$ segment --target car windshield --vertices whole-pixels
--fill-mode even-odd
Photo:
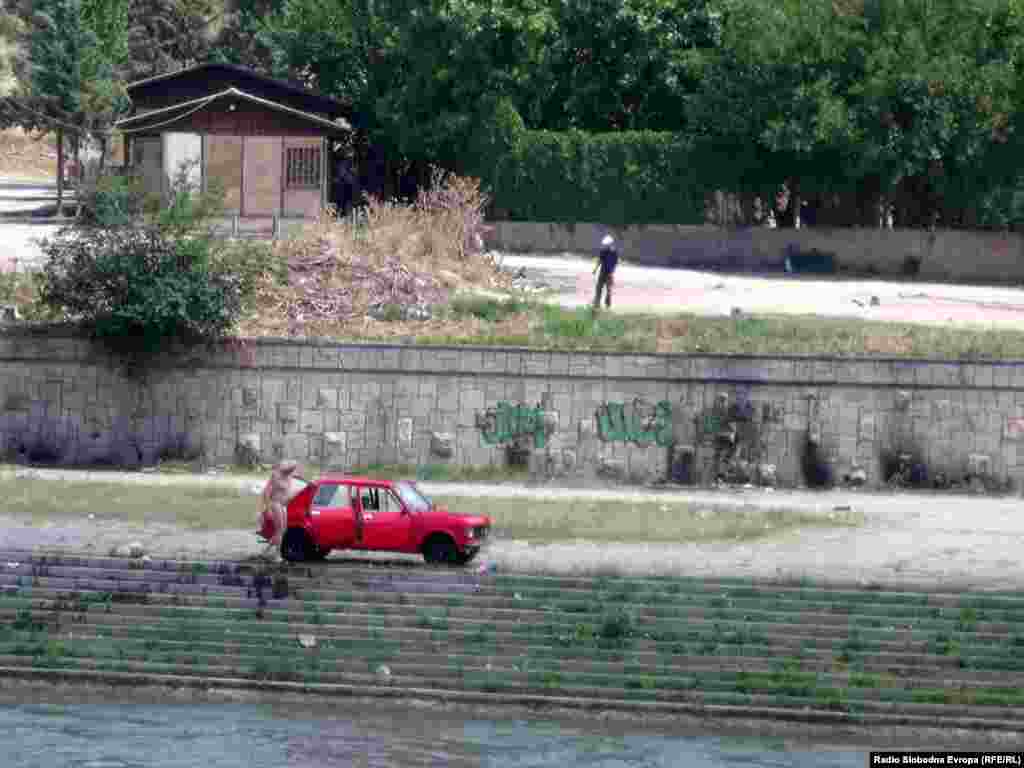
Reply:
[[[400,482],[395,485],[395,489],[405,505],[410,511],[417,512],[425,512],[430,510],[432,506],[432,502],[417,489],[415,485],[409,482]]]

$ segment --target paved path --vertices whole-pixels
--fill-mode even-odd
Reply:
[[[42,256],[36,240],[54,235],[59,228],[51,225],[28,223],[13,223],[0,221],[0,271],[5,272],[36,268],[41,264]],[[0,213],[20,212],[55,205],[56,185],[2,175],[0,179]],[[65,192],[69,200],[71,192]]]
[[[421,483],[424,492],[434,496],[483,498],[512,497],[540,501],[579,499],[668,502],[684,501],[712,511],[718,505],[800,509],[826,517],[839,506],[864,513],[866,524],[859,528],[810,527],[752,542],[736,541],[707,544],[601,544],[582,541],[540,545],[524,541],[494,540],[484,557],[504,569],[574,573],[615,572],[638,575],[675,575],[807,578],[844,582],[1024,590],[1024,503],[1018,499],[911,493],[889,494],[848,491],[717,491],[683,490],[662,493],[636,489],[588,490],[475,484]],[[58,523],[40,531],[10,518],[0,521],[0,547],[15,548],[31,541],[67,548],[91,545],[91,551],[105,553],[110,547],[137,539],[156,555],[243,558],[260,552],[255,538],[249,531],[192,532],[168,526],[119,528],[108,521]],[[262,487],[263,477],[173,475],[45,470],[16,470],[20,476],[52,479],[114,481],[160,484],[209,484],[254,494]]]
[[[748,314],[799,314],[946,325],[987,325],[1024,330],[1024,289],[874,280],[814,279],[781,275],[762,276],[738,275],[669,268],[643,267],[622,262],[617,270],[613,304],[614,312],[652,312],[664,314],[687,312],[713,316],[729,316],[735,307]],[[567,307],[584,306],[592,301],[595,284],[593,260],[572,254],[540,255],[504,254],[502,264],[515,270],[524,269],[529,280],[542,281],[558,291],[554,300]],[[878,299],[878,306],[872,306],[872,296]]]

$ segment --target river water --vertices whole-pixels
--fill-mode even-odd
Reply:
[[[6,756],[0,760],[4,768],[313,768],[340,766],[359,768],[405,768],[415,766],[521,768],[661,768],[669,766],[703,768],[863,768],[867,752],[809,747],[788,748],[782,741],[675,735],[597,720],[564,722],[540,719],[503,721],[445,714],[425,709],[387,709],[344,702],[327,710],[297,711],[294,706],[246,703],[138,703],[52,702],[0,703],[0,741]]]

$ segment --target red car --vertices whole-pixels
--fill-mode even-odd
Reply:
[[[410,481],[391,481],[329,474],[311,483],[295,478],[303,486],[289,501],[287,509],[287,527],[281,545],[281,556],[291,562],[323,559],[334,549],[420,553],[428,563],[465,564],[474,558],[489,535],[492,522],[488,516],[459,515],[437,506]],[[274,534],[274,521],[264,516],[262,528],[258,535],[269,541]]]

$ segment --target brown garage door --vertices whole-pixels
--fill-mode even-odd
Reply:
[[[281,138],[245,137],[244,153],[243,215],[249,216],[274,215],[279,213],[281,202],[281,191],[282,145]]]
[[[242,184],[242,137],[228,136],[208,135],[206,139],[206,179],[217,180],[223,186],[225,193],[225,211],[231,214],[240,211]]]

